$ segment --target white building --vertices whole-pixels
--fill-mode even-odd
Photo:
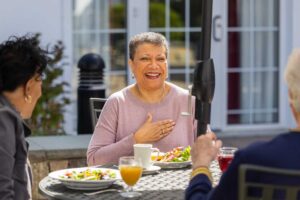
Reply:
[[[199,54],[199,43],[201,32],[201,1],[197,0],[50,0],[14,0],[6,1],[2,0],[0,8],[0,43],[11,35],[22,35],[29,32],[42,34],[42,44],[54,43],[58,40],[62,40],[66,47],[65,53],[70,64],[65,70],[64,79],[72,85],[74,93],[71,98],[75,102],[69,108],[66,114],[66,133],[76,134],[76,113],[77,67],[78,59],[85,54],[91,52],[98,53],[104,58],[106,66],[106,74],[107,96],[133,81],[127,66],[127,44],[128,38],[137,33],[147,31],[162,32],[170,42],[169,77],[170,81],[186,88],[191,82],[196,59]],[[296,19],[300,19],[300,0],[214,0],[212,32],[212,55],[215,64],[216,78],[216,87],[214,99],[212,105],[212,128],[223,131],[242,130],[277,129],[290,127],[294,124],[289,110],[286,87],[283,78],[283,72],[288,56],[294,47],[300,47],[300,27]]]

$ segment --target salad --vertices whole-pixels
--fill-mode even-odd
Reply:
[[[99,169],[88,169],[90,168],[80,171],[66,171],[62,176],[61,174],[60,178],[72,180],[83,180],[81,181],[90,180],[103,180],[112,179],[116,178],[116,173],[108,169],[107,170]]]
[[[177,147],[170,151],[165,153],[162,153],[158,152],[155,156],[155,153],[152,157],[153,162],[154,161],[161,162],[182,162],[189,161],[190,159],[190,153],[191,147],[189,146],[185,147],[187,148],[181,147]]]

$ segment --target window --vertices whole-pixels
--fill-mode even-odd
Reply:
[[[228,0],[228,59],[228,67],[227,71],[228,77],[228,87],[227,124],[266,124],[277,123],[279,120],[279,94],[278,90],[279,86],[279,16],[279,4],[278,0],[256,0],[252,1],[242,0]]]
[[[109,95],[127,85],[126,52],[126,36],[127,38],[126,29],[127,19],[126,6],[127,0],[116,0],[112,1],[102,0],[73,0],[73,33],[74,55],[74,63],[77,63],[80,58],[87,53],[95,53],[101,55],[105,62],[105,83],[107,87],[106,95]]]
[[[193,82],[193,74],[196,63],[197,57],[199,57],[199,52],[201,29],[201,5],[202,1],[196,0],[149,0],[149,31],[159,32],[165,35],[170,44],[169,61],[169,80],[174,83],[184,88]]]

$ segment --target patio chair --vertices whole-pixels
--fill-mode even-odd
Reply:
[[[272,200],[276,199],[285,200],[296,200],[300,199],[300,170],[293,170],[274,168],[254,165],[246,164],[242,164],[239,169],[239,200]]]
[[[99,117],[103,107],[106,101],[106,98],[91,98],[89,99],[90,101],[90,109],[92,125],[93,129],[96,125],[97,121]]]

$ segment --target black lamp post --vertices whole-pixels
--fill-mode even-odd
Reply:
[[[194,78],[193,82],[192,93],[196,98],[196,106],[195,117],[198,121],[197,128],[197,136],[206,133],[207,125],[210,124],[211,108],[211,103],[213,98],[215,85],[215,79],[214,64],[212,58],[210,58],[211,44],[211,35],[212,13],[212,8],[213,0],[202,0],[202,31],[201,44],[200,61],[198,62],[194,72]]]

